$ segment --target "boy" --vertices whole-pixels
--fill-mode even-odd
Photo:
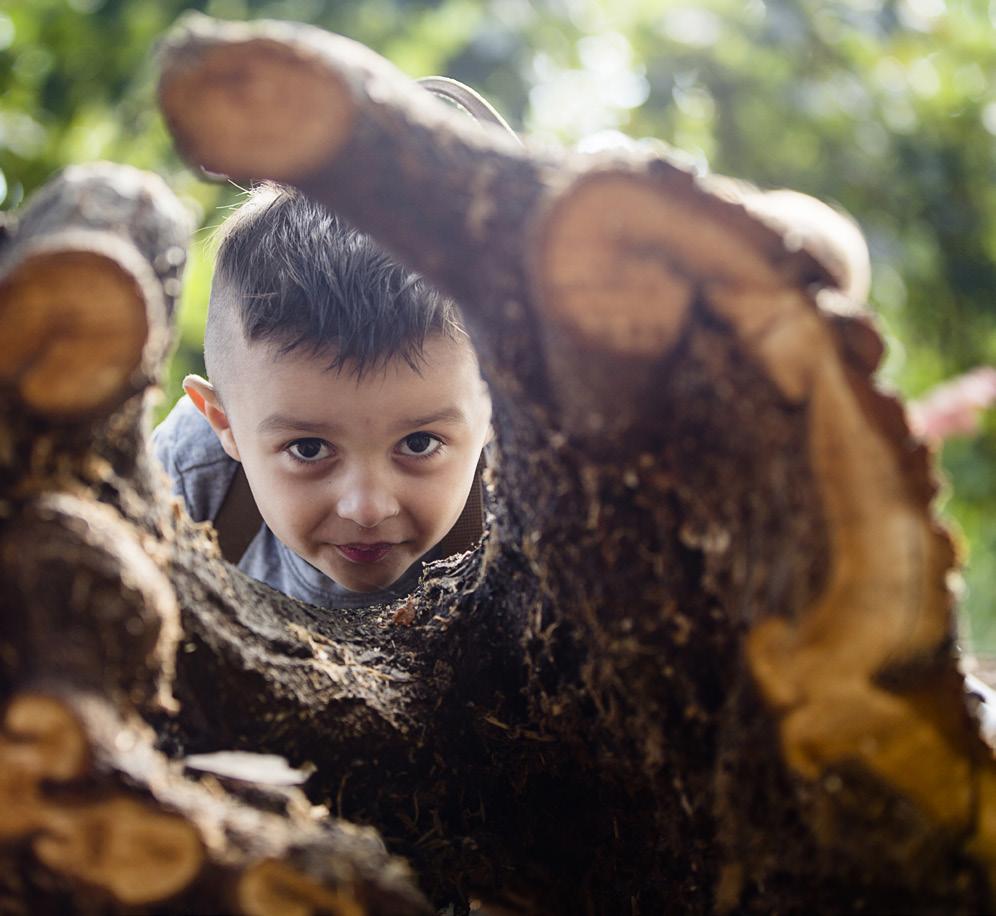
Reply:
[[[244,572],[291,596],[327,608],[349,608],[392,601],[415,587],[423,563],[441,555],[440,545],[472,501],[479,461],[489,437],[491,405],[474,353],[454,305],[388,257],[371,240],[293,190],[265,184],[227,221],[221,236],[205,334],[205,360],[209,380],[188,375],[183,398],[153,435],[155,450],[194,520],[216,520],[241,466],[263,523],[237,564]]]

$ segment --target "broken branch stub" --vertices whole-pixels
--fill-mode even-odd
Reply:
[[[348,139],[355,111],[351,85],[342,74],[327,67],[326,58],[344,56],[366,62],[378,59],[362,46],[315,29],[271,21],[262,24],[218,23],[196,13],[185,17],[160,51],[165,63],[159,89],[161,106],[182,155],[207,171],[243,180],[264,176],[276,181],[295,183],[327,166]]]
[[[35,413],[64,419],[104,414],[157,378],[171,340],[170,317],[179,294],[191,219],[161,180],[125,166],[99,164],[69,168],[29,202],[0,252],[0,383]]]

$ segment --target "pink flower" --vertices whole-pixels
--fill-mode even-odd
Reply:
[[[989,366],[979,367],[936,386],[919,399],[909,404],[908,411],[911,426],[915,434],[925,439],[939,443],[953,436],[970,434],[977,431],[982,413],[996,402],[996,368]]]

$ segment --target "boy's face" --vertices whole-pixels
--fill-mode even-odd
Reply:
[[[227,453],[242,463],[262,517],[276,536],[297,554],[349,590],[364,592],[388,587],[448,533],[465,506],[482,449],[489,436],[491,406],[470,342],[435,335],[426,341],[420,373],[399,358],[356,379],[347,366],[340,372],[327,370],[328,358],[295,352],[281,355],[270,344],[237,344],[226,377],[223,408],[209,385],[205,412]]]

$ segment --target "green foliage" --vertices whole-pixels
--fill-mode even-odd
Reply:
[[[312,22],[368,43],[413,76],[442,72],[473,84],[540,141],[593,146],[614,142],[617,130],[634,137],[660,138],[685,151],[701,167],[753,180],[763,186],[788,186],[840,204],[858,218],[871,246],[874,279],[871,300],[891,344],[883,378],[910,397],[978,363],[996,363],[996,152],[996,1],[976,0],[509,0],[371,0],[349,5],[320,0],[15,0],[0,11],[0,191],[3,207],[13,207],[64,164],[104,157],[158,170],[210,227],[220,222],[238,189],[202,183],[177,161],[155,108],[153,44],[184,9],[197,9],[226,18],[286,18]],[[972,551],[966,601],[975,642],[982,650],[996,651],[996,527],[986,521],[996,513],[996,420],[990,417],[980,437],[946,444],[942,459],[951,482],[943,509],[961,528],[960,540]],[[165,405],[176,398],[183,373],[201,370],[200,340],[210,275],[209,232],[202,229],[194,249],[184,297],[177,354],[166,382]]]

